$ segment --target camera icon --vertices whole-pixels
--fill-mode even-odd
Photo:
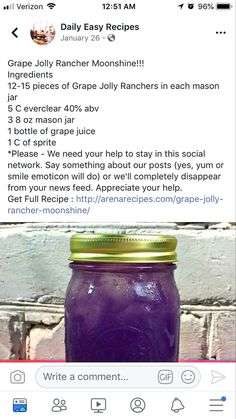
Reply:
[[[24,372],[19,370],[16,370],[10,373],[10,382],[13,384],[21,384],[25,383],[25,374]]]

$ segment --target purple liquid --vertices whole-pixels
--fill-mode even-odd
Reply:
[[[178,353],[180,304],[178,291],[175,284],[173,272],[176,266],[170,263],[160,264],[128,264],[76,262],[70,264],[72,271],[72,278],[67,290],[65,306],[66,334],[66,361],[71,362],[172,362],[177,361]]]

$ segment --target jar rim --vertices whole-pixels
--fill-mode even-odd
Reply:
[[[83,261],[113,263],[169,263],[176,262],[177,258],[176,249],[177,241],[176,237],[170,235],[152,234],[139,234],[135,235],[123,234],[95,234],[82,233],[71,236],[70,245],[71,254],[68,260],[75,261]]]

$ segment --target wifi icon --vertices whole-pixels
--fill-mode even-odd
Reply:
[[[51,9],[52,9],[57,5],[54,3],[48,3],[47,6]]]

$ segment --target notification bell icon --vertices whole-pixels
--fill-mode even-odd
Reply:
[[[171,410],[176,413],[177,413],[181,410],[184,409],[184,406],[182,402],[177,398],[175,398],[172,403],[172,405]]]

